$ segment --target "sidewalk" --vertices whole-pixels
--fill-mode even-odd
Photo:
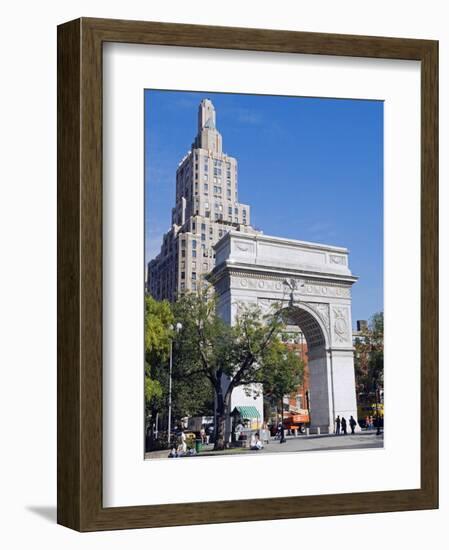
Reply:
[[[201,450],[197,455],[179,458],[191,458],[208,456],[262,454],[277,452],[297,452],[352,449],[365,449],[382,448],[384,438],[383,433],[377,436],[375,431],[363,431],[353,435],[317,434],[310,435],[286,436],[286,442],[281,444],[272,437],[269,444],[259,451],[254,451],[244,448],[232,448],[221,451],[213,451],[213,444],[206,446],[202,446]],[[169,450],[162,450],[145,453],[145,459],[168,458]]]

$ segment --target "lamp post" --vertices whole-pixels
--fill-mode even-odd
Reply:
[[[298,283],[296,279],[290,278],[292,279],[285,279],[282,284],[290,289],[290,293],[288,307],[293,308],[295,304],[294,295],[295,292],[298,288]],[[281,407],[281,425],[280,444],[281,444],[286,442],[284,426],[284,396],[282,396],[280,401]]]
[[[172,378],[173,356],[173,338],[174,337],[170,338],[169,371],[169,384],[168,407],[168,436],[167,434],[168,445],[170,445],[171,439],[171,433],[172,399]],[[178,322],[175,326],[171,325],[169,327],[171,331],[175,330],[178,334],[182,329],[182,324]]]

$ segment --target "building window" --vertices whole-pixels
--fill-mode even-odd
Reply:
[[[202,223],[201,225],[201,229],[203,232],[206,228],[206,224]]]
[[[192,269],[196,269],[196,261],[192,261]]]
[[[208,264],[207,262],[203,262],[203,271],[207,271],[208,269]]]
[[[227,196],[230,200],[231,196],[231,189],[227,189]]]
[[[192,290],[196,291],[195,290],[197,289],[197,285],[196,282],[192,282]]]
[[[238,217],[235,217],[234,219],[235,223],[238,223],[239,221]]]
[[[185,273],[183,270],[181,273],[181,279],[184,280],[185,278]]]
[[[197,244],[197,242],[194,238],[192,241],[192,248],[195,249]]]
[[[238,208],[235,208],[234,211],[235,214],[238,215]]]
[[[192,280],[196,280],[196,272],[192,272]]]
[[[201,235],[201,240],[204,241],[206,240],[206,236],[203,232]]]
[[[196,250],[192,250],[192,257],[195,258],[196,258]]]
[[[213,227],[210,227],[209,229],[209,233],[212,234],[213,234]]]
[[[181,253],[181,257],[184,258],[185,258],[185,250],[182,250]]]
[[[228,214],[232,215],[232,207],[228,207]]]
[[[204,189],[207,193],[208,189],[208,184],[204,184]]]

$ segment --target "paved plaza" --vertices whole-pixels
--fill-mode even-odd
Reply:
[[[264,446],[264,448],[258,451],[242,448],[233,448],[222,451],[213,451],[213,445],[202,446],[200,453],[194,456],[242,455],[287,452],[324,451],[356,449],[365,449],[382,448],[384,444],[384,438],[383,433],[376,435],[376,430],[359,432],[353,435],[312,435],[308,436],[302,435],[295,437],[291,436],[287,436],[286,441],[280,445],[279,440],[271,438],[269,443]],[[168,450],[149,452],[145,454],[145,459],[156,458],[166,458],[168,455]]]

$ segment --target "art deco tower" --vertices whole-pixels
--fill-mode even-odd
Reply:
[[[198,111],[198,132],[191,149],[179,164],[176,173],[176,201],[172,213],[172,227],[163,237],[160,253],[148,265],[147,290],[154,298],[173,301],[183,292],[196,290],[202,277],[214,268],[215,255],[212,247],[231,229],[248,233],[256,233],[250,224],[250,206],[238,202],[238,179],[237,160],[223,153],[222,137],[216,127],[216,112],[210,99],[202,99]]]

